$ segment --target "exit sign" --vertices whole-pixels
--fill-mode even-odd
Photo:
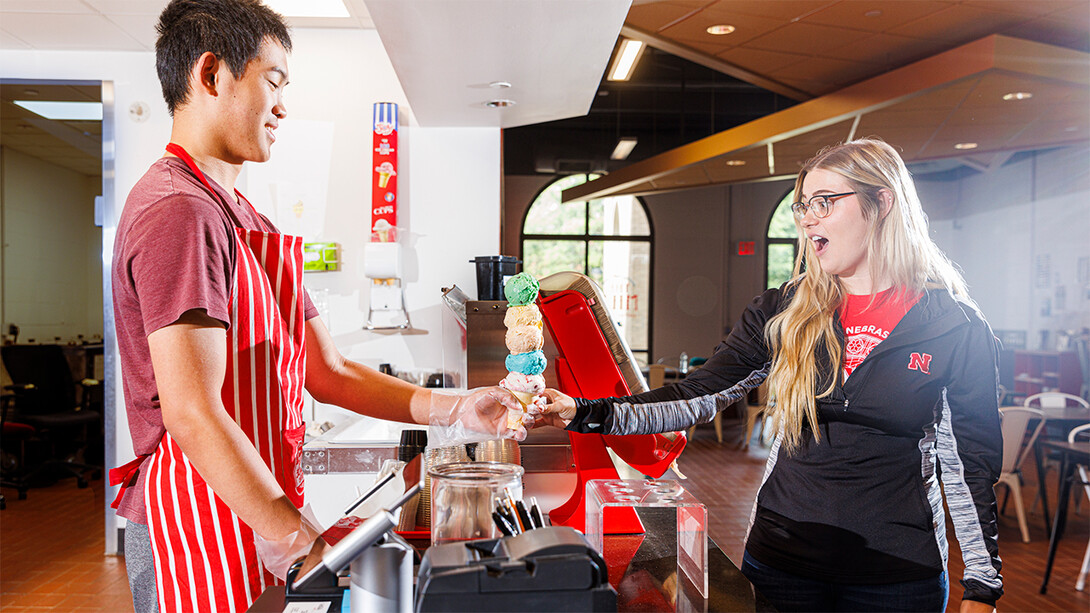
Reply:
[[[737,254],[740,256],[745,256],[754,255],[755,251],[755,241],[738,241]]]

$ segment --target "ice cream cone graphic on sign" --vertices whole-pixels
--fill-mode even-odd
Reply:
[[[380,188],[386,188],[390,178],[397,174],[390,162],[384,162],[374,169],[379,175],[379,182],[378,184]]]

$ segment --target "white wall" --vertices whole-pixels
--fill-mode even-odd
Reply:
[[[94,225],[94,197],[101,193],[101,180],[63,168],[9,148],[4,147],[0,171],[3,175],[2,214],[4,218],[3,297],[3,320],[0,324],[5,332],[9,323],[20,327],[20,342],[75,342],[80,335],[89,340],[103,332],[102,301],[101,229]]]

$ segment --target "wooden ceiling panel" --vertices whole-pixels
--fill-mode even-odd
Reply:
[[[740,0],[720,0],[708,9],[732,14],[750,15],[772,19],[785,23],[800,19],[823,8],[836,4],[836,0],[788,0],[766,1]]]
[[[938,111],[948,111],[959,106],[969,94],[980,77],[970,77],[944,86],[926,90],[919,94],[906,99],[897,103],[896,108],[903,111],[915,110]]]
[[[907,22],[923,18],[950,6],[946,2],[919,0],[908,2],[859,2],[855,1],[839,2],[805,16],[801,21],[876,33],[885,32]],[[866,15],[876,10],[880,13],[876,15]]]
[[[1018,24],[1003,32],[1008,35],[1057,45],[1090,53],[1090,33],[1085,26],[1090,20],[1085,15],[1071,18],[1045,18]],[[1090,2],[1085,5],[1090,7]]]
[[[702,167],[697,165],[684,168],[665,176],[654,179],[650,182],[655,189],[660,190],[664,190],[693,187],[710,184],[710,179]]]
[[[748,70],[760,68],[767,73],[776,70],[795,64],[808,61],[808,56],[804,55],[766,51],[742,47],[727,50],[719,55],[720,59]]]
[[[857,38],[861,37],[860,33],[828,26],[797,22],[788,24],[781,28],[772,31],[749,42],[747,46],[758,49],[807,55],[812,55],[815,48],[832,51],[848,46]]]
[[[767,146],[758,146],[741,151],[733,152],[712,158],[702,165],[705,172],[712,182],[719,183],[743,181],[768,176],[768,165]],[[728,162],[745,162],[741,165],[728,165]]]
[[[1090,124],[1084,122],[1080,124],[1074,124],[1068,121],[1042,121],[1036,123],[1029,129],[1024,131],[1008,142],[1007,146],[1012,149],[1028,149],[1061,144],[1083,142],[1090,140]]]
[[[967,6],[1001,12],[1011,13],[1021,16],[1035,18],[1062,11],[1071,7],[1071,2],[1067,0],[997,1],[993,0],[966,0],[962,3]]]
[[[698,0],[691,0],[687,1],[655,2],[634,2],[626,19],[626,23],[649,32],[658,32],[665,27],[693,12],[698,11],[705,2]]]
[[[953,5],[945,9],[890,29],[888,33],[911,37],[933,39],[950,44],[959,44],[974,40],[998,31],[1003,31],[1026,19],[1009,13],[1001,13],[975,6]]]
[[[694,14],[663,31],[664,35],[682,37],[689,39],[702,39],[725,48],[738,46],[784,26],[781,21],[757,16],[741,14],[719,10],[713,6]],[[733,33],[725,35],[713,35],[706,32],[707,27],[722,24],[736,27]]]
[[[864,114],[861,118],[857,130],[858,134],[868,133],[889,127],[918,130],[933,128],[937,118],[935,109],[904,109],[899,104],[894,106]]]
[[[817,51],[817,56],[856,61],[862,60],[883,67],[892,67],[901,66],[932,54],[935,42],[927,40],[887,34],[877,34],[854,40],[851,45],[832,51],[822,49]]]
[[[815,57],[805,62],[793,64],[771,73],[772,77],[778,81],[791,82],[798,80],[803,80],[818,83],[816,84],[827,83],[831,81],[850,82],[861,80],[863,76],[874,71],[873,65],[864,62]]]

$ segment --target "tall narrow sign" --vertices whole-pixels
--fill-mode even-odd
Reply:
[[[397,155],[398,107],[396,103],[380,102],[373,105],[373,151],[371,233],[371,242],[397,242]]]

